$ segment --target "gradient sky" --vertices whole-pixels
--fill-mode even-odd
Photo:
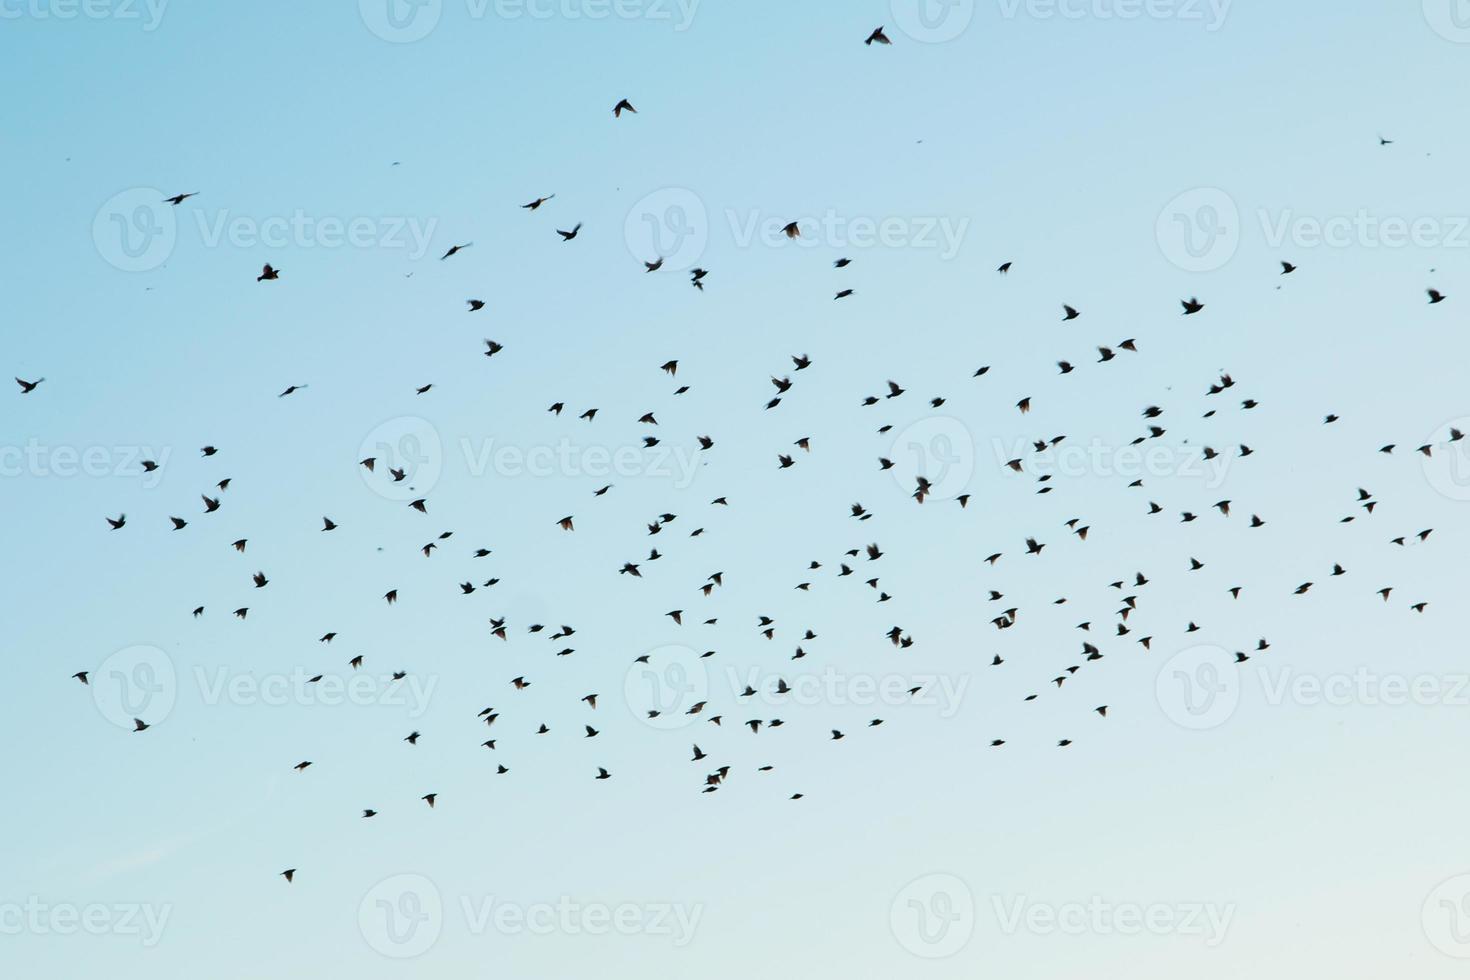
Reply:
[[[6,212],[2,370],[44,385],[0,398],[0,493],[4,494],[7,805],[0,809],[0,973],[7,977],[466,978],[488,976],[1131,977],[1460,976],[1470,943],[1461,751],[1470,707],[1459,607],[1470,487],[1462,453],[1412,454],[1470,414],[1462,308],[1470,261],[1463,176],[1470,143],[1455,124],[1470,42],[1450,0],[1380,4],[978,0],[925,22],[912,2],[433,2],[389,20],[385,0],[327,4],[0,0]],[[727,723],[640,721],[647,692],[689,682]],[[1166,408],[1161,454],[1135,473],[1126,452],[1150,403]],[[410,495],[356,465],[373,454],[415,464]],[[559,905],[583,911],[535,931],[489,920]],[[803,682],[799,701],[746,703],[740,687]],[[632,917],[634,935],[572,933],[601,911]],[[886,557],[838,581],[843,551],[876,541]],[[1035,440],[1066,434],[1065,451],[1005,470]],[[1107,654],[1057,690],[1085,638]],[[666,556],[634,580],[615,571],[656,543]],[[907,497],[920,468],[941,487],[922,508]],[[1112,636],[1121,598],[1138,595],[1129,638]],[[1128,338],[1140,351],[1099,366],[1093,350]],[[638,453],[653,410],[668,456]],[[534,622],[577,627],[565,644],[525,633]],[[228,476],[221,511],[204,516],[199,496]],[[1228,656],[1265,636],[1272,648],[1236,669]],[[68,910],[97,916],[97,936],[67,928]],[[717,764],[735,770],[717,794],[698,791]],[[739,722],[777,716],[786,727],[752,736]],[[495,753],[475,713],[498,707]],[[863,409],[891,377],[909,393]],[[793,219],[807,232],[799,245],[769,234]],[[1223,370],[1238,384],[1220,399],[1203,394]],[[1430,541],[1399,550],[1388,539],[1429,528]],[[773,374],[798,383],[772,412]],[[883,637],[897,623],[915,640],[901,653]],[[1014,630],[988,624],[1009,605],[1022,609]],[[655,539],[643,527],[665,511],[679,516]],[[1184,320],[1177,301],[1196,294],[1207,309]],[[1164,923],[1131,935],[1131,911]],[[455,582],[502,580],[465,598]],[[923,699],[871,695],[920,684]],[[651,650],[662,674],[629,668]],[[701,294],[682,270],[712,270]],[[861,44],[882,23],[892,47]],[[134,705],[155,727],[128,732]],[[416,549],[452,529],[432,559]]]

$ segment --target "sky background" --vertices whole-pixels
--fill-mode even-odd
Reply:
[[[1454,125],[1470,53],[1470,18],[1437,1],[1344,7],[1322,3],[961,2],[925,22],[912,3],[650,3],[430,4],[390,21],[385,2],[248,5],[7,0],[0,7],[6,219],[0,247],[2,369],[44,385],[0,409],[7,805],[0,809],[0,974],[16,977],[315,977],[645,976],[1012,977],[1459,976],[1470,953],[1470,883],[1461,756],[1470,702],[1459,608],[1470,486],[1463,453],[1412,454],[1470,416],[1461,294],[1470,274],[1469,138]],[[565,915],[537,931],[481,921],[486,904],[534,915],[547,903],[634,916],[633,935],[589,935]],[[691,684],[726,721],[640,718],[651,696],[687,706]],[[1166,409],[1151,463],[1127,455],[1148,404]],[[413,494],[356,465],[367,454],[410,465]],[[798,701],[736,697],[779,678],[820,685]],[[843,552],[872,542],[886,555],[838,580]],[[1056,689],[1086,639],[1106,655]],[[1128,338],[1140,349],[1100,366],[1093,350]],[[1125,595],[1139,598],[1127,638],[1111,635]],[[940,487],[922,508],[907,497],[920,470]],[[638,451],[653,410],[667,456]],[[205,516],[199,496],[227,477],[220,512]],[[97,916],[97,936],[67,928],[68,911]],[[1028,444],[1061,435],[1067,452],[1035,457]],[[733,767],[719,793],[700,793],[706,772]],[[798,382],[771,412],[772,375]],[[658,546],[639,581],[616,573]],[[908,394],[864,408],[893,378]],[[1022,610],[1013,630],[989,624],[1008,605]],[[900,652],[883,637],[896,624],[915,640]],[[747,717],[788,722],[752,736]],[[1231,653],[1272,643],[1239,669]],[[770,234],[797,219],[801,244]],[[882,23],[892,47],[861,44]],[[463,597],[456,582],[502,581]],[[1207,398],[1221,370],[1237,387]]]

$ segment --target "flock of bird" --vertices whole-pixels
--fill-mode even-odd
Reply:
[[[1085,637],[1077,651],[1036,675],[1036,690],[1024,699],[1034,701],[1105,657],[1103,636],[1148,650],[1159,637],[1136,626],[1153,576],[1184,576],[1204,569],[1205,562],[1192,556],[1184,567],[1134,571],[1095,585],[1100,594],[1113,594],[1115,610],[1111,624],[1083,622],[1076,627]],[[688,759],[697,766],[695,784],[702,793],[718,793],[741,767],[722,732],[743,727],[753,735],[786,727],[789,721],[778,717],[753,717],[741,708],[762,692],[748,685],[725,704],[706,699],[680,708],[711,730],[697,741],[722,747],[708,751],[694,742]],[[897,603],[880,578],[885,549],[858,532],[875,514],[864,502],[844,505],[856,540],[844,554],[809,560],[794,588],[807,593],[823,577],[863,582],[876,603]],[[1016,534],[1014,544],[975,559],[997,577],[984,596],[996,614],[988,621],[998,632],[1013,629],[1024,610],[1009,603],[1001,576],[1009,562],[1045,561],[1049,532],[1039,528]],[[197,512],[150,514],[141,528],[125,514],[105,515],[105,533],[195,532],[201,519],[226,507],[232,480],[223,476],[200,496]],[[495,774],[509,775],[503,744],[550,733],[549,725],[522,725],[513,709],[487,706],[477,716]],[[1256,399],[1235,395],[1240,383],[1230,374],[1213,370],[1197,379],[1207,419],[1232,412],[1254,412],[1262,406]],[[573,656],[574,626],[510,622],[506,616],[489,616],[485,636],[510,643],[513,634],[546,637],[556,657]],[[647,557],[633,557],[608,573],[639,580],[663,556],[658,545],[680,535],[679,515],[661,512],[643,525],[640,536],[659,538],[645,545]],[[1266,527],[1268,519],[1233,499],[1203,499],[1176,515],[1180,524],[1208,519],[1238,521],[1244,534]],[[905,499],[886,502],[889,506],[968,507],[971,494],[937,495],[932,474],[918,473]],[[812,628],[779,629],[774,617],[761,614],[752,626],[764,640],[792,637],[791,661],[803,660],[818,637]],[[805,372],[821,370],[813,356],[790,354],[791,371],[770,378],[773,389],[763,410],[776,411]],[[582,715],[574,729],[583,740],[603,738],[598,717],[599,692],[576,690],[565,696]],[[1171,411],[1155,404],[1138,405],[1140,423],[1134,446],[1165,438]],[[1063,434],[1033,440],[1029,452],[1004,462],[1010,471],[1025,475],[1067,440]],[[370,479],[412,486],[412,472],[391,460],[368,456],[355,462]],[[772,447],[773,470],[791,469],[814,450],[813,438],[804,434],[789,446]],[[1340,518],[1344,524],[1372,517],[1381,500],[1369,489],[1349,488],[1343,495],[1354,511]],[[1098,365],[1147,355],[1146,348],[1133,337],[1096,347]],[[902,383],[889,380],[882,389],[861,399],[852,409],[887,408],[909,395]],[[486,575],[446,577],[445,588],[466,596],[493,589],[502,579]],[[922,631],[895,624],[872,641],[901,652],[915,645]],[[683,594],[709,597],[725,585],[725,572],[714,571],[702,581],[683,584]],[[660,421],[653,411],[628,421],[649,433],[640,439],[646,449],[660,445]],[[1167,508],[1149,499],[1144,479],[1131,482],[1141,512],[1167,520]],[[1086,543],[1092,527],[1081,517],[1071,517],[1052,531]],[[1426,527],[1384,538],[1399,547],[1429,543],[1434,529]],[[1246,461],[1256,452],[1247,444],[1225,449],[1199,447],[1200,458],[1208,460],[1227,454]],[[718,618],[691,615],[676,600],[665,615],[677,627],[696,619],[713,626]],[[259,569],[249,576],[251,590],[268,603],[274,581]],[[510,699],[539,681],[522,674],[504,679],[504,695]],[[576,535],[579,515],[545,515],[546,525]],[[443,531],[420,548],[424,558],[450,547],[454,531]],[[647,366],[651,377],[678,378],[681,362],[675,359]],[[21,395],[45,398],[44,377],[28,380],[16,377]],[[1193,296],[1179,300],[1183,317],[1207,316],[1207,304]],[[995,384],[990,366],[982,365],[964,375],[970,384]],[[555,193],[537,197],[518,207],[534,215],[556,201]],[[410,500],[404,509],[423,516],[432,512],[432,499],[427,495]],[[267,263],[255,278],[266,289],[284,273]],[[620,99],[611,112],[620,121],[639,112],[628,99]],[[703,292],[713,273],[697,267],[690,272],[691,285]],[[1050,475],[1035,475],[1035,493],[1048,495],[1057,489]],[[1063,322],[1085,321],[1083,311],[1069,304],[1059,304]],[[552,227],[564,243],[576,241],[584,226],[579,221],[566,230]],[[502,343],[486,339],[484,357],[513,356]],[[1322,562],[1322,576],[1339,579],[1350,574],[1341,564]],[[697,439],[699,453],[718,453],[718,438],[703,434]],[[1242,663],[1271,649],[1264,637],[1249,651],[1235,654]],[[1375,582],[1371,590],[1386,603],[1395,601],[1395,587]],[[881,26],[863,41],[868,46],[893,44]],[[352,534],[328,516],[323,516],[320,533]],[[575,414],[575,424],[596,422],[599,408],[588,407]],[[651,255],[643,262],[647,275],[661,272],[665,258]],[[293,382],[275,394],[279,398],[298,396],[309,385]],[[587,771],[588,780],[604,781],[615,777],[605,765]],[[473,245],[469,242],[450,246],[438,260],[449,261]],[[304,758],[290,767],[302,778],[311,778],[312,761]],[[228,447],[202,446],[202,458],[228,457]],[[489,558],[493,550],[481,547],[465,551],[471,562]],[[226,542],[235,553],[249,554],[249,537]],[[164,199],[176,208],[199,194],[191,191]],[[790,239],[803,236],[801,223],[795,220],[781,230]],[[863,718],[852,723],[866,729],[883,726],[883,717]],[[1404,609],[1424,614],[1428,603],[1411,596]],[[347,672],[364,668],[363,654],[341,662]],[[1015,410],[1023,416],[1032,411],[1031,395],[1015,401]],[[841,728],[821,732],[821,738],[837,742],[849,736]],[[415,748],[424,737],[417,729],[404,735],[401,742]],[[1073,374],[1079,366],[1065,359],[1055,363],[1060,375]],[[770,697],[790,693],[787,680],[776,678]],[[1424,444],[1412,451],[1430,457],[1445,445]],[[592,509],[613,487],[598,488],[586,504]],[[433,809],[442,797],[431,790],[418,800]],[[887,471],[898,466],[893,459],[880,457],[870,464]],[[559,418],[569,410],[560,400],[544,410]],[[252,608],[242,603],[228,613],[244,621]],[[1277,276],[1290,276],[1298,270],[1294,263],[1283,261]],[[1294,595],[1306,595],[1317,583],[1307,579],[1294,590]],[[485,300],[466,299],[470,314],[484,310]],[[1392,456],[1399,448],[1393,444],[1365,450]],[[89,670],[79,670],[71,676],[83,685],[91,683]],[[1440,305],[1447,296],[1431,287],[1428,302]],[[709,507],[734,508],[723,495],[710,501]],[[1098,703],[1089,712],[1106,719],[1110,706]],[[150,720],[134,719],[134,732],[148,732]],[[995,653],[988,666],[1003,669],[1007,658]],[[397,588],[386,591],[379,601],[396,604]],[[880,436],[891,433],[894,425],[885,421],[875,429]],[[998,750],[1008,743],[1000,732],[989,743]],[[770,762],[748,767],[767,774],[776,768]],[[374,819],[377,808],[361,807],[361,819]],[[329,646],[338,635],[328,631],[316,639]],[[995,269],[1002,278],[1013,270],[1008,260]],[[1447,443],[1462,441],[1464,433],[1451,429]],[[843,257],[834,263],[838,270],[849,268],[853,260]],[[852,298],[855,289],[841,288],[835,299]],[[205,604],[192,607],[193,617],[208,615]],[[947,400],[936,396],[926,403],[938,410]],[[295,880],[296,867],[280,872],[287,882]],[[428,395],[433,384],[414,387],[418,395]],[[159,462],[147,459],[142,468],[155,471]],[[687,536],[701,537],[704,527],[692,527]],[[1233,586],[1228,592],[1239,599],[1244,586]],[[1063,749],[1073,742],[1064,736],[1055,743]],[[1328,414],[1322,424],[1334,425],[1339,417]],[[403,681],[407,672],[394,671],[393,681]],[[1052,604],[1065,606],[1070,599],[1061,595]],[[654,653],[636,659],[651,666]],[[686,394],[689,386],[679,386],[673,395]],[[312,675],[311,682],[321,682],[325,672]],[[1200,630],[1190,621],[1185,634]]]

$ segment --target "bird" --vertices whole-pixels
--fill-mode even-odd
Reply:
[[[264,327],[242,334],[239,316],[188,334],[191,357],[206,368],[174,378],[165,371],[130,372],[117,344],[93,344],[89,334],[47,347],[46,368],[64,381],[21,409],[46,410],[20,427],[63,448],[106,445],[117,438],[108,421],[160,418],[155,402],[174,409],[156,449],[129,449],[133,457],[114,477],[154,475],[134,488],[123,479],[90,480],[84,488],[96,511],[83,511],[80,532],[96,537],[95,513],[103,513],[109,533],[101,550],[52,532],[51,524],[69,513],[63,481],[52,481],[58,506],[14,508],[44,549],[42,560],[85,586],[99,579],[128,603],[130,631],[157,612],[165,619],[202,600],[227,611],[251,578],[256,604],[233,609],[237,624],[203,622],[204,604],[193,606],[193,622],[151,626],[172,645],[195,654],[217,640],[215,630],[235,629],[279,670],[296,671],[324,697],[336,681],[360,691],[403,699],[425,678],[467,693],[485,686],[518,703],[476,716],[498,736],[476,744],[517,765],[516,801],[528,803],[570,773],[570,804],[584,803],[573,790],[594,771],[599,782],[612,777],[597,761],[618,764],[647,806],[664,806],[659,785],[648,777],[660,764],[683,763],[675,744],[638,737],[607,702],[584,690],[618,678],[589,661],[617,645],[637,654],[627,680],[628,701],[644,680],[679,685],[680,698],[635,705],[634,714],[658,727],[709,722],[722,731],[700,735],[711,751],[693,743],[689,791],[736,793],[743,809],[805,796],[787,783],[760,787],[751,772],[772,773],[792,759],[812,767],[828,785],[864,774],[905,747],[874,742],[896,734],[900,719],[863,718],[831,702],[814,714],[804,709],[805,683],[821,670],[913,653],[925,669],[947,654],[941,641],[946,601],[985,602],[994,643],[972,651],[992,676],[996,696],[1033,704],[1026,731],[1031,745],[1080,748],[1062,763],[1086,761],[1085,715],[1131,725],[1108,706],[1112,700],[1148,695],[1160,665],[1115,670],[1124,636],[1147,652],[1183,635],[1229,637],[1287,613],[1323,615],[1367,637],[1373,615],[1395,630],[1410,612],[1428,617],[1429,601],[1401,602],[1427,593],[1435,568],[1421,548],[1454,544],[1450,534],[1409,530],[1427,523],[1426,495],[1400,491],[1440,484],[1467,440],[1460,428],[1448,427],[1409,455],[1411,425],[1437,426],[1444,412],[1401,373],[1412,356],[1453,366],[1460,339],[1449,322],[1405,333],[1404,359],[1378,359],[1379,400],[1392,403],[1391,413],[1363,411],[1366,395],[1345,383],[1362,351],[1333,349],[1348,373],[1296,372],[1297,399],[1275,399],[1279,378],[1260,374],[1262,332],[1211,331],[1207,344],[1176,343],[1156,360],[1149,347],[1167,334],[1175,298],[1186,317],[1200,314],[1207,304],[1137,273],[1110,281],[1121,298],[1096,306],[1080,280],[1054,271],[1074,266],[1065,247],[1053,265],[1027,264],[1013,285],[1011,258],[994,267],[1000,282],[967,283],[964,268],[905,261],[892,265],[876,293],[861,276],[875,257],[817,218],[790,220],[800,187],[780,189],[782,157],[768,152],[758,189],[778,217],[755,225],[776,243],[797,245],[780,262],[682,237],[695,229],[675,207],[653,224],[653,246],[634,233],[645,215],[622,200],[631,161],[600,167],[596,152],[550,162],[533,132],[516,143],[527,169],[552,167],[603,198],[594,202],[594,239],[551,260],[553,229],[563,244],[577,240],[585,224],[540,218],[527,239],[506,238],[510,262],[494,251],[424,270],[427,247],[404,263],[385,253],[377,265],[403,273],[379,278],[365,299],[319,273],[370,274],[375,265],[342,249],[327,265],[293,267],[293,283],[248,298],[273,303]],[[386,806],[410,795],[381,757],[396,729],[354,731],[348,742],[320,742],[333,733],[331,720],[308,712],[289,725],[295,780],[316,799],[308,815],[289,792],[274,801],[282,819],[325,818],[325,826],[295,825],[295,833],[330,841],[361,800],[345,800],[341,763],[362,762],[352,779]],[[998,324],[933,323],[920,302],[917,315],[881,336],[859,322],[840,338],[811,317],[788,324],[774,317],[733,330],[725,323],[753,302],[799,317],[802,303],[828,304],[866,294],[863,304],[812,308],[861,318],[898,284],[909,299],[943,299],[949,287],[1008,291],[1027,286],[1032,267],[1054,274],[1045,294],[1011,295],[1016,304],[1036,302],[1043,324],[1020,345],[996,332],[1025,311],[980,294],[972,306],[999,314]],[[512,278],[505,318],[526,319],[514,299],[521,293],[550,316],[520,326],[509,344],[435,326],[434,308],[456,317],[466,292],[504,298],[481,278],[480,260]],[[431,729],[423,750],[419,730],[401,739],[416,751],[395,763],[433,764],[446,794],[475,777],[474,771],[440,764],[456,759],[458,700],[440,698],[431,714],[399,713]],[[1221,282],[1211,318],[1191,323],[1209,327],[1255,287],[1290,288],[1305,304],[1320,298],[1302,295],[1326,288],[1314,263],[1289,285],[1279,280],[1300,270],[1278,254]],[[1044,328],[1058,306],[1055,296],[1070,293],[1088,308],[1088,325],[1144,311],[1141,337],[1103,344],[1103,337],[1049,338]],[[801,676],[764,673],[684,699],[708,669],[748,655],[752,631],[768,641],[767,651],[812,671]],[[208,269],[164,270],[147,280],[160,291],[188,287],[167,308],[209,295],[228,312],[240,312],[228,289],[243,288],[244,264],[224,275],[222,296]],[[312,315],[317,306],[275,307],[313,290],[339,299],[345,344],[329,332],[304,345],[269,334]],[[239,414],[253,437],[224,452],[206,445],[197,459],[173,461],[164,451],[223,411]],[[836,85],[826,99],[838,119],[866,108],[873,140],[888,147],[866,155],[887,161],[905,132],[879,104],[852,103],[854,86]],[[1425,281],[1455,289],[1454,281],[1429,268],[1427,279],[1400,280],[1390,288],[1367,275],[1350,283],[1350,299],[1368,311],[1375,291],[1412,308]],[[1337,486],[1340,503],[1327,493],[1294,501],[1309,509],[1304,522],[1257,497],[1261,486],[1275,487],[1298,469],[1315,477],[1300,489]],[[347,649],[393,650],[404,662],[366,668],[363,654],[322,665],[304,645],[313,631],[327,644],[340,636],[327,626],[338,626]],[[275,389],[282,400],[309,388],[303,383],[279,387],[279,368],[238,352],[251,344],[314,381],[313,397],[270,412],[251,412]],[[728,121],[691,86],[687,111],[672,120],[691,147]],[[137,706],[165,731],[131,748],[166,753],[175,733],[206,738],[192,712],[169,714]],[[628,218],[629,256],[619,260],[607,253],[597,218],[611,204]],[[119,673],[110,665],[69,675],[90,690],[80,693],[54,678],[72,700],[101,699]],[[441,207],[476,211],[478,197],[447,167],[440,179]],[[583,500],[582,534],[557,535],[544,519],[570,501]],[[156,337],[134,331],[127,348],[141,365],[173,334],[167,319]],[[607,331],[567,321],[563,300],[613,314]],[[1022,731],[981,730],[978,745],[1024,752]],[[665,278],[635,280],[639,261],[645,273],[689,271],[673,293],[660,297]],[[723,292],[735,305],[695,321],[680,303],[721,303]],[[1051,629],[1083,632],[1080,655],[1046,640]],[[1016,481],[988,481],[981,441],[999,446],[996,469]],[[353,851],[362,871],[378,875],[383,851],[371,846]],[[438,537],[411,535],[434,495]],[[429,316],[389,335],[371,314],[392,326],[409,306]],[[326,357],[341,371],[325,381],[298,363]],[[826,275],[830,259],[833,280],[801,299],[803,274]],[[178,518],[200,486],[206,521]],[[1235,654],[1236,664],[1267,657],[1265,638]],[[487,629],[503,656],[478,656],[476,640]],[[770,100],[743,90],[744,106],[756,119]],[[375,606],[382,581],[399,581],[410,597],[400,605],[398,587],[380,594],[389,609]],[[718,277],[700,265],[719,253],[734,256]],[[896,46],[882,25],[865,37],[865,46]],[[89,626],[88,644],[119,625],[104,617]],[[85,384],[101,376],[93,360],[116,359],[109,383]],[[222,544],[228,544],[262,570],[236,569]],[[319,539],[309,516],[330,509],[348,518],[342,525],[323,515]],[[343,501],[355,485],[350,469],[368,485],[346,512]],[[803,270],[805,245],[834,248]],[[595,737],[610,754],[578,754],[576,745]],[[550,192],[518,207],[534,214],[558,197]],[[599,712],[600,727],[574,722],[567,713]],[[537,658],[580,656],[575,672]],[[1387,517],[1395,526],[1363,537],[1367,522]],[[615,120],[638,112],[626,97],[612,107]],[[98,431],[83,433],[79,424],[88,411],[102,419]],[[867,601],[885,604],[885,617],[875,620],[862,610]],[[1080,307],[1063,303],[1063,324],[1082,318]],[[694,604],[695,588],[708,618],[672,606]],[[816,633],[835,623],[846,626],[839,641]],[[836,42],[856,59],[856,31]],[[624,139],[657,135],[633,121]],[[279,280],[280,271],[266,263],[256,282]],[[1135,766],[1149,763],[1148,748],[1130,747]],[[14,378],[24,396],[46,381]],[[382,126],[401,137],[402,121],[388,113]],[[54,712],[62,722],[76,722],[74,703]],[[449,246],[440,263],[473,246],[468,242]],[[488,301],[465,298],[468,313],[482,313]],[[908,36],[900,33],[893,57],[906,58]],[[1229,594],[1233,616],[1226,620],[1215,606]],[[676,349],[694,335],[715,346]],[[534,733],[536,752],[511,759]],[[954,390],[970,370],[977,391]],[[576,530],[570,514],[554,522],[563,533]],[[176,208],[198,191],[160,199]],[[1429,288],[1428,305],[1448,301],[1439,288]],[[299,898],[306,898],[321,878],[319,865]],[[154,779],[149,792],[166,793],[178,788]],[[1071,470],[1102,444],[1111,451]],[[220,478],[219,462],[228,462],[237,482]],[[192,642],[176,635],[181,629],[206,630]],[[1067,398],[1052,398],[1048,384],[1068,387]],[[595,115],[602,104],[595,95],[581,106]],[[1380,553],[1385,543],[1395,548],[1391,569]],[[1289,585],[1309,573],[1329,582]],[[41,365],[22,361],[12,369],[39,373]],[[698,176],[661,175],[668,186]],[[1091,445],[1080,446],[1060,431],[1086,436]],[[1219,479],[1183,480],[1185,469]],[[790,705],[788,718],[773,717],[775,704]],[[603,283],[598,265],[610,264],[613,279]],[[1233,529],[1231,520],[1254,533],[1225,537]],[[645,293],[629,306],[622,288]],[[1372,482],[1381,495],[1362,488],[1347,496],[1359,482]],[[666,647],[671,625],[684,643]],[[418,797],[436,811],[437,791]],[[441,384],[421,384],[422,373],[437,374]],[[686,295],[684,280],[702,292],[699,300]],[[1216,358],[1237,360],[1234,377]],[[918,708],[923,685],[907,689]],[[139,717],[132,722],[135,734],[151,727]],[[272,772],[286,760],[277,755],[265,763]],[[810,343],[819,355],[789,352]],[[657,534],[659,549],[636,543]],[[206,318],[213,307],[195,306],[195,315]],[[1380,578],[1358,583],[1373,566]],[[1395,582],[1373,593],[1372,580]],[[510,766],[496,763],[495,775],[509,775]],[[535,473],[546,450],[550,468]],[[741,720],[731,705],[750,705]],[[942,67],[946,59],[929,57],[925,64]],[[346,457],[356,439],[359,461]],[[464,477],[503,477],[465,484]],[[653,129],[666,120],[656,106]],[[840,749],[817,744],[852,740]],[[34,181],[52,180],[42,166]],[[513,199],[495,205],[508,215]],[[199,593],[181,598],[185,583]],[[926,506],[916,513],[904,498]],[[841,760],[818,756],[842,750]],[[724,569],[700,578],[704,567]],[[295,868],[279,873],[292,883]]]

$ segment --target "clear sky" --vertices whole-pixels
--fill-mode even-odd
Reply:
[[[600,977],[1300,977],[1460,976],[1470,945],[1463,752],[1470,698],[1460,613],[1470,480],[1448,427],[1464,428],[1470,238],[1461,111],[1470,27],[1450,0],[1349,5],[1255,0],[861,0],[456,0],[222,4],[188,0],[0,0],[6,216],[0,242],[0,370],[42,385],[0,397],[6,786],[0,817],[0,975],[19,978]],[[1152,404],[1166,433],[1135,451]],[[908,497],[922,471],[936,486],[923,507]],[[773,410],[771,377],[796,382]]]

